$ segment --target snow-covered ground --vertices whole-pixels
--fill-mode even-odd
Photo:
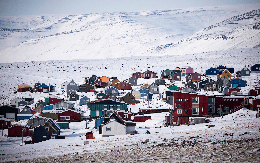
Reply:
[[[260,119],[255,117],[257,112],[246,109],[241,109],[234,113],[223,117],[213,118],[210,119],[211,123],[206,123],[187,126],[187,125],[164,127],[163,123],[166,113],[159,113],[151,114],[152,119],[142,123],[137,123],[136,129],[139,134],[133,135],[123,135],[103,138],[99,135],[97,130],[93,129],[94,125],[94,121],[88,122],[88,126],[91,129],[85,129],[86,125],[86,121],[78,122],[70,122],[70,129],[61,130],[61,135],[65,135],[66,139],[53,139],[43,142],[20,146],[21,142],[21,138],[16,138],[0,136],[1,143],[0,156],[0,161],[13,161],[36,158],[42,158],[50,156],[63,157],[58,155],[70,154],[74,155],[76,154],[93,153],[121,149],[134,144],[139,144],[141,148],[143,142],[148,138],[149,142],[145,143],[149,146],[170,142],[170,140],[174,140],[177,144],[181,145],[185,139],[187,142],[192,137],[201,144],[209,145],[213,142],[218,143],[222,141],[241,140],[245,138],[248,139],[259,139],[260,135],[259,131],[260,125]],[[84,135],[89,131],[93,131],[95,139],[86,140]],[[252,147],[252,149],[259,150],[260,146]],[[214,127],[207,128],[209,127],[206,125],[214,125]],[[148,129],[151,134],[145,134]],[[7,130],[4,130],[4,135],[7,134]],[[88,145],[83,143],[88,140]]]
[[[60,88],[62,83],[73,80],[78,84],[83,84],[84,78],[94,75],[101,76],[116,77],[121,81],[129,78],[135,72],[142,72],[149,70],[156,72],[159,78],[162,70],[169,69],[193,67],[194,71],[203,75],[207,69],[221,65],[234,68],[235,72],[247,67],[260,63],[260,31],[252,28],[255,22],[259,22],[259,17],[255,16],[252,18],[235,21],[233,17],[260,8],[260,4],[246,5],[226,6],[171,10],[110,13],[96,14],[70,15],[21,16],[13,17],[0,17],[0,77],[0,104],[9,104],[11,99],[18,97],[32,97],[36,102],[50,96],[46,93],[35,93],[23,92],[14,94],[20,84],[24,83],[33,87],[36,82],[54,85],[56,90],[50,94],[60,98],[67,98]],[[220,141],[252,139],[259,140],[260,118],[255,118],[256,112],[244,108],[232,114],[218,118],[212,118],[210,123],[185,126],[164,127],[165,116],[169,113],[159,113],[151,114],[152,119],[142,123],[137,123],[136,129],[139,134],[102,138],[94,128],[94,121],[88,123],[89,129],[85,129],[86,121],[70,123],[70,129],[62,130],[60,135],[65,135],[67,139],[52,139],[45,142],[20,146],[22,138],[9,138],[5,136],[0,136],[0,161],[12,161],[53,156],[62,157],[66,154],[73,155],[90,153],[94,155],[98,153],[107,152],[114,150],[137,146],[136,150],[147,148],[164,143],[174,142],[180,144],[185,140],[195,139],[202,144],[208,145],[214,141],[217,145]],[[245,94],[259,82],[260,74],[252,74],[248,77],[243,77],[247,82],[247,86],[241,90]],[[170,108],[171,106],[155,98],[149,104],[152,108]],[[147,108],[148,102],[140,99],[140,104],[127,106],[134,112],[138,112],[140,108]],[[93,130],[95,138],[84,145],[85,133]],[[151,84],[156,79],[138,79],[138,84]],[[78,93],[82,95],[87,95],[93,101],[96,95],[92,93]],[[87,107],[80,107],[77,100],[74,106],[88,112]],[[259,151],[259,145],[251,147],[254,153]],[[183,82],[176,82],[176,86],[183,86]],[[142,144],[146,139],[150,139],[146,144]],[[25,120],[18,123],[25,125]],[[7,129],[2,133],[7,136]],[[215,126],[209,128],[205,125]],[[148,129],[151,134],[146,134]]]

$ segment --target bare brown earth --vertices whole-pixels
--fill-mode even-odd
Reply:
[[[181,143],[177,143],[174,139],[169,140],[165,140],[164,143],[159,144],[155,142],[150,141],[149,143],[141,142],[136,144],[126,145],[122,147],[118,148],[113,148],[110,150],[105,150],[98,152],[79,154],[75,153],[50,157],[38,158],[33,159],[29,160],[21,160],[15,162],[83,162],[260,162],[260,151],[259,138],[254,139],[252,138],[249,139],[245,138],[238,140],[219,141],[211,142],[212,141],[207,142],[195,141],[198,139],[191,139],[185,140]]]

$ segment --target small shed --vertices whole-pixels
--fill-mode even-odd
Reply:
[[[137,122],[145,122],[147,120],[151,119],[151,116],[146,116],[148,115],[144,116],[146,115],[135,115],[134,117],[134,121]]]
[[[60,129],[69,129],[69,122],[55,122],[59,125]]]
[[[87,132],[86,135],[86,139],[94,139],[93,132]]]

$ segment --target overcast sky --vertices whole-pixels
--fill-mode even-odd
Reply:
[[[6,16],[29,15],[57,14],[78,14],[97,13],[108,12],[129,11],[152,10],[172,9],[181,8],[197,7],[212,6],[229,5],[242,4],[251,4],[260,3],[260,0],[0,0],[0,16]]]

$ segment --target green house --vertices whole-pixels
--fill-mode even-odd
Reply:
[[[106,94],[101,92],[102,93],[98,93],[97,95],[97,99],[104,99],[106,96]]]
[[[179,91],[180,89],[180,88],[174,85],[167,88],[170,90]]]
[[[123,102],[120,102],[112,100],[101,100],[103,101],[99,101],[91,102],[89,103],[89,107],[91,111],[91,117],[100,117],[104,115],[106,113],[112,112],[116,110],[125,110],[126,112],[127,108],[127,104]]]
[[[174,70],[171,70],[167,69],[163,71],[162,70],[161,77],[164,78],[169,78],[167,77],[174,74]]]

